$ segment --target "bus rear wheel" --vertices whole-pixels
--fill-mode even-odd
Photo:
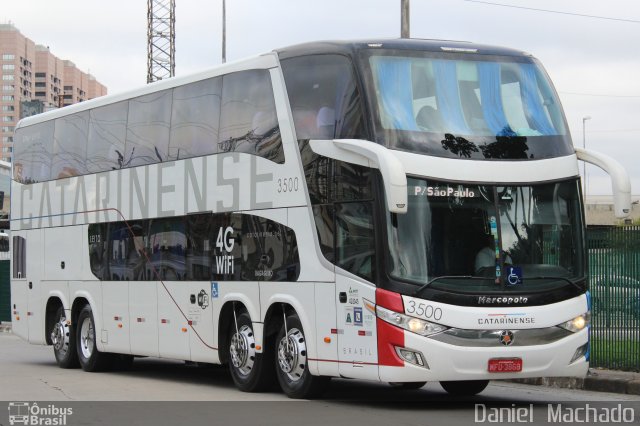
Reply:
[[[232,322],[230,326],[229,335],[230,336],[228,349],[229,357],[229,368],[236,387],[242,391],[247,392],[258,392],[266,390],[274,381],[273,372],[272,356],[266,350],[262,353],[258,353],[256,349],[256,342],[252,322],[248,313],[244,312],[237,316],[237,322]]]
[[[452,395],[461,396],[472,396],[477,394],[481,392],[488,386],[489,382],[488,380],[477,380],[473,381],[445,381],[439,382],[445,391]]]
[[[83,370],[89,372],[103,371],[110,368],[113,360],[112,354],[99,352],[97,348],[96,339],[95,322],[90,305],[85,305],[78,316],[77,327],[77,335],[76,342],[78,359]]]
[[[284,393],[290,398],[313,398],[319,396],[326,388],[329,381],[328,377],[313,376],[309,371],[308,366],[306,342],[302,325],[297,315],[291,315],[286,318],[286,323],[282,325],[281,329],[277,336],[275,345],[276,355],[276,370],[278,381]]]
[[[75,331],[72,323],[67,320],[64,308],[60,306],[57,311],[55,316],[56,320],[52,327],[50,334],[56,360],[59,367],[67,369],[70,368],[76,368],[79,366],[77,354],[75,347]]]

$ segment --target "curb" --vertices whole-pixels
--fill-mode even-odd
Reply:
[[[0,323],[0,333],[10,333],[12,332],[12,328],[11,323]]]
[[[530,385],[545,386],[553,388],[573,389],[582,390],[623,394],[636,395],[640,395],[640,379],[638,376],[622,377],[606,377],[606,375],[602,375],[597,371],[590,370],[586,378],[566,377],[554,377],[521,379],[514,379],[509,381]]]

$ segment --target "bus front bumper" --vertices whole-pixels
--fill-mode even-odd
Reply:
[[[456,346],[408,332],[404,332],[404,348],[420,354],[426,363],[422,367],[402,360],[403,366],[395,366],[379,365],[380,381],[395,382],[445,381],[464,380],[489,380],[546,377],[583,377],[587,374],[589,363],[584,355],[571,362],[577,350],[588,343],[588,328],[551,343],[532,346],[504,346],[482,347]],[[503,359],[507,360],[520,359],[522,364],[521,372],[489,372],[490,360]]]

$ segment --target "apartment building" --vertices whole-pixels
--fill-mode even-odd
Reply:
[[[2,77],[0,123],[0,160],[10,162],[13,149],[13,134],[16,124],[21,118],[51,109],[70,105],[107,94],[107,88],[95,79],[95,77],[78,69],[72,61],[61,59],[52,54],[49,47],[37,44],[25,36],[13,24],[0,24],[0,64],[2,68]]]

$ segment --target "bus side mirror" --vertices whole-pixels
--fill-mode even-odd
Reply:
[[[378,168],[382,175],[387,207],[391,213],[403,214],[407,212],[407,181],[404,166],[391,150],[379,144],[365,140],[351,139],[337,139],[335,140],[310,140],[310,146],[313,152],[319,155],[337,160],[372,168]]]
[[[631,186],[630,179],[625,169],[619,162],[608,156],[595,151],[575,147],[575,151],[578,159],[597,166],[607,172],[611,178],[614,203],[615,217],[622,218],[628,217],[631,211]]]

